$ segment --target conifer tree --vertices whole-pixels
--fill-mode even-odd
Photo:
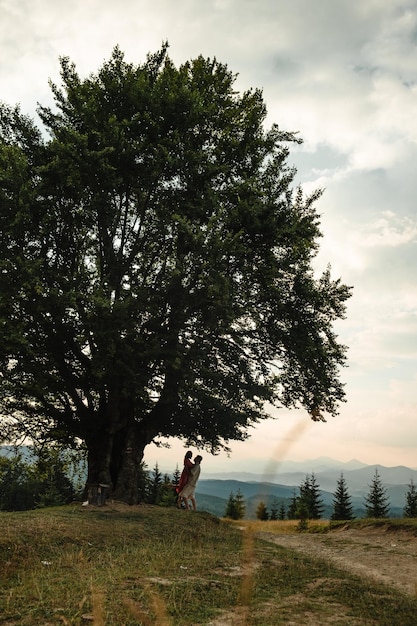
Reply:
[[[150,480],[150,485],[148,501],[151,504],[158,504],[160,499],[160,492],[163,480],[162,475],[159,469],[157,461],[153,469],[153,474]]]
[[[308,526],[309,513],[307,505],[304,500],[300,499],[299,501],[296,515],[299,520],[299,523],[297,527],[298,530],[301,531],[307,530]]]
[[[377,469],[376,467],[374,476],[371,484],[369,494],[365,497],[366,517],[379,518],[384,518],[389,516],[389,503],[385,488],[382,483]]]
[[[225,517],[230,518],[235,520],[242,519],[245,513],[245,505],[243,496],[239,489],[236,495],[232,492],[231,492],[226,506]]]
[[[285,507],[283,503],[282,502],[279,509],[278,518],[280,521],[285,520],[286,515],[286,511]]]
[[[174,487],[170,477],[168,474],[165,474],[159,491],[158,498],[158,503],[159,505],[168,507],[177,505],[177,495]]]
[[[181,474],[181,472],[177,464],[176,468],[173,474],[172,480],[172,484],[174,487],[178,486],[180,480]]]
[[[236,502],[236,498],[233,492],[231,492],[229,496],[229,498],[226,505],[225,516],[226,517],[232,519],[239,519],[238,514],[237,506]]]
[[[417,490],[415,485],[412,478],[408,486],[408,490],[406,494],[406,505],[403,512],[404,517],[413,518],[417,517]]]
[[[238,488],[235,498],[236,509],[238,517],[235,519],[241,519],[245,516],[246,506],[244,497],[240,490]]]
[[[336,491],[334,495],[333,504],[333,512],[331,516],[331,520],[350,520],[354,518],[352,505],[345,478],[342,472],[338,481],[337,482],[337,487]]]
[[[265,521],[269,519],[269,515],[265,504],[262,500],[258,505],[256,512],[256,518],[262,521]]]
[[[139,466],[138,475],[138,502],[148,502],[149,498],[150,490],[150,480],[148,467],[144,461],[142,461]]]
[[[301,483],[299,489],[299,499],[297,509],[297,519],[299,516],[300,506],[308,511],[308,516],[309,518],[310,500],[310,476],[306,475],[305,479]]]
[[[288,508],[287,515],[288,519],[291,520],[296,519],[298,504],[299,499],[296,494],[296,492],[294,489],[290,504]]]
[[[272,502],[269,515],[269,519],[273,521],[278,519],[279,512],[278,511],[278,502],[276,498],[274,498]]]
[[[317,483],[314,471],[311,476],[310,485],[310,515],[311,519],[320,519],[323,513],[324,507],[323,501],[320,492],[320,488],[318,483]]]
[[[319,488],[314,472],[313,472],[311,476],[307,475],[305,479],[300,486],[300,504],[303,504],[306,508],[308,512],[308,519],[320,519],[322,515],[324,507]]]

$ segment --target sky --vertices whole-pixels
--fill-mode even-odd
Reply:
[[[417,466],[417,93],[417,0],[198,0],[31,0],[0,0],[0,99],[11,105],[19,103],[23,112],[36,118],[36,104],[52,105],[49,79],[59,84],[59,56],[69,56],[83,77],[97,70],[118,44],[128,62],[143,63],[148,52],[155,52],[168,40],[170,57],[178,65],[201,54],[226,64],[237,76],[237,89],[262,88],[268,112],[266,126],[277,123],[282,130],[297,131],[305,143],[291,151],[289,163],[298,167],[294,185],[301,184],[306,193],[321,187],[325,192],[317,204],[323,236],[315,263],[318,273],[331,264],[332,276],[354,287],[345,319],[335,325],[340,341],[348,346],[348,366],[340,372],[347,396],[337,417],[329,417],[326,423],[313,423],[304,411],[274,410],[269,418],[252,429],[250,439],[231,445],[232,454],[204,455],[202,472],[269,471],[285,460],[303,461],[324,456],[347,462],[354,458],[368,464]],[[170,449],[147,446],[144,459],[148,466],[173,471],[177,464],[181,467],[185,448],[181,442],[173,441]]]

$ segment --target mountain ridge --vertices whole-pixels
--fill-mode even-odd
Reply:
[[[258,474],[247,472],[232,472],[220,474],[202,474],[196,489],[197,497],[210,498],[216,496],[227,500],[231,493],[236,494],[238,489],[245,498],[249,508],[250,516],[254,516],[257,502],[261,501],[268,502],[269,507],[274,499],[284,502],[287,506],[293,495],[299,493],[299,487],[307,475],[314,474],[325,508],[324,515],[330,515],[332,508],[332,501],[337,488],[337,483],[342,473],[357,516],[362,517],[365,511],[364,501],[370,489],[376,469],[389,501],[392,516],[400,517],[404,508],[406,495],[411,480],[417,485],[417,470],[404,466],[387,467],[379,464],[368,465],[355,461],[349,464],[337,462],[332,468],[327,461],[323,465],[322,460],[313,464],[315,468],[311,471],[312,461],[292,463],[293,471]]]
[[[370,481],[377,470],[383,482],[390,484],[408,483],[411,478],[417,483],[417,469],[401,465],[393,466],[386,466],[379,464],[367,465],[356,461],[347,463],[335,462],[333,466],[327,465],[325,466],[308,462],[293,462],[292,467],[287,465],[279,467],[274,471],[256,472],[239,471],[225,472],[210,472],[204,473],[204,479],[242,480],[246,482],[268,482],[287,485],[296,484],[307,475],[314,473],[316,477],[322,477],[326,482],[330,479],[334,483],[335,476],[339,478],[342,472],[345,478],[350,477],[356,485],[359,481]],[[354,463],[360,463],[360,466],[355,466]]]

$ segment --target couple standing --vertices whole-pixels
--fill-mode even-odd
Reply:
[[[200,473],[200,464],[203,458],[199,455],[195,455],[194,462],[191,460],[193,452],[189,451],[185,454],[184,461],[184,467],[176,490],[178,494],[178,499],[177,504],[178,508],[181,508],[183,502],[186,509],[190,509],[188,500],[191,500],[193,510],[196,510],[195,489]]]

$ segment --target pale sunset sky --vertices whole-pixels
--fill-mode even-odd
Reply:
[[[348,367],[342,370],[347,402],[340,406],[340,415],[323,423],[312,423],[304,412],[280,410],[252,430],[251,439],[231,446],[233,454],[213,457],[203,451],[203,467],[206,472],[263,471],[268,463],[328,456],[346,462],[354,458],[369,464],[417,466],[417,24],[417,0],[174,0],[4,0],[0,0],[0,99],[11,105],[20,103],[22,111],[36,118],[36,104],[52,104],[48,78],[59,83],[59,56],[69,56],[83,77],[97,70],[117,43],[130,63],[143,63],[148,52],[155,52],[168,39],[170,56],[177,65],[197,56],[215,57],[238,75],[237,89],[262,88],[268,111],[268,126],[276,121],[282,130],[298,131],[305,143],[291,152],[289,162],[298,168],[295,184],[301,184],[307,192],[319,187],[326,190],[317,205],[322,221],[321,249],[315,263],[319,272],[331,264],[332,276],[355,288],[348,304],[347,319],[336,324],[340,341],[348,345]],[[151,469],[156,462],[168,472],[183,464],[184,445],[175,441],[171,449],[147,447],[144,460]]]

